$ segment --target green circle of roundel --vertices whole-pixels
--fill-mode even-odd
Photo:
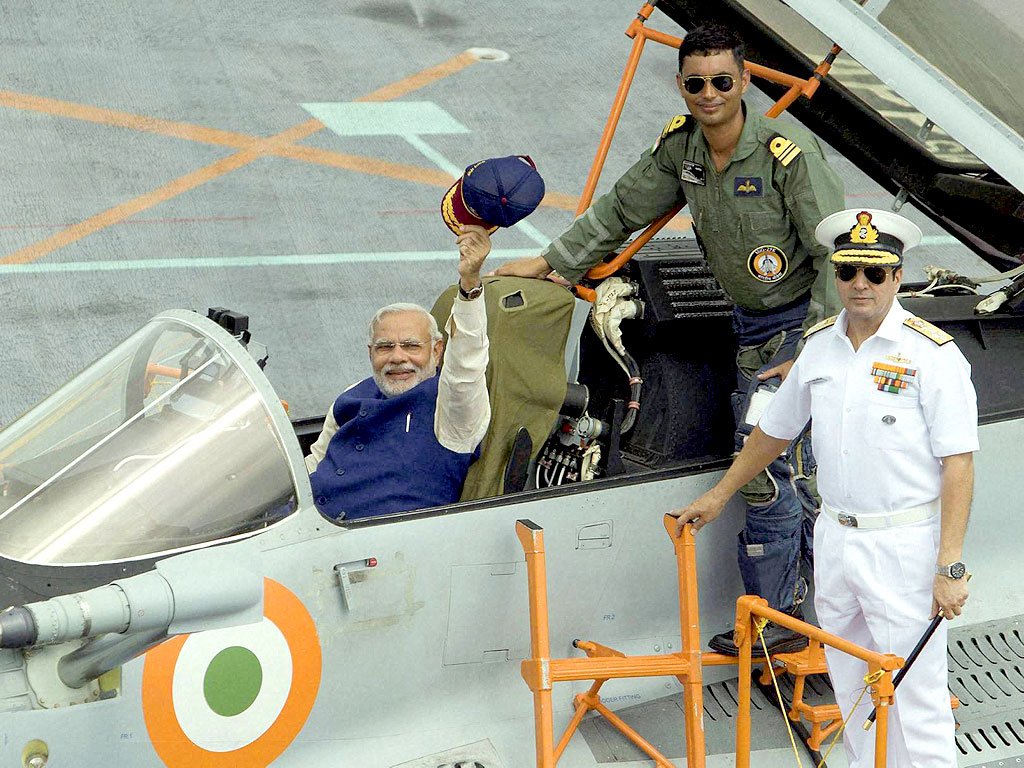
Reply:
[[[204,694],[207,704],[216,714],[226,717],[236,716],[249,708],[258,696],[262,683],[262,670],[259,660],[253,652],[243,647],[235,646],[221,650],[211,661],[204,676]]]

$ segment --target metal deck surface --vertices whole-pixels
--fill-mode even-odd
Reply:
[[[525,226],[495,235],[493,259],[534,253],[569,224],[631,43],[622,33],[640,4],[634,0],[594,0],[578,15],[534,0],[511,4],[394,0],[194,3],[69,0],[60,4],[23,3],[0,10],[0,64],[5,75],[0,97],[3,194],[0,198],[0,372],[0,424],[6,424],[161,309],[225,306],[250,314],[253,336],[270,348],[268,375],[295,418],[323,414],[341,389],[367,374],[364,327],[377,306],[401,299],[429,304],[455,276],[453,239],[438,215],[440,197],[461,168],[483,157],[529,152],[546,180],[549,197]],[[674,86],[675,52],[651,43],[641,64],[599,192],[608,187],[683,106]],[[916,215],[925,227],[927,248],[909,265],[910,280],[921,262],[972,263],[974,258]],[[833,154],[851,205],[886,206],[890,199],[845,160]],[[656,11],[649,25],[678,35],[679,27]],[[665,235],[678,236],[689,226],[681,217]],[[750,107],[763,111],[769,102],[753,92]]]

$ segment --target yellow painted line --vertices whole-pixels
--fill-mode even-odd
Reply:
[[[134,215],[247,165],[259,158],[302,140],[325,128],[318,120],[310,119],[266,139],[253,140],[243,150],[169,182],[157,189],[111,208],[0,259],[0,264],[23,264],[35,261],[51,253]],[[402,96],[461,70],[478,59],[467,53],[462,53],[445,62],[417,73],[365,96],[360,100],[381,101]]]

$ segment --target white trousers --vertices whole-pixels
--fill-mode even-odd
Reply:
[[[865,530],[844,527],[826,515],[818,515],[814,531],[815,606],[821,628],[870,650],[907,657],[928,625],[940,528],[938,516],[926,521],[891,529]],[[944,620],[896,691],[894,707],[890,710],[886,768],[956,768],[955,725],[948,692],[946,650],[947,628]],[[865,733],[862,727],[873,706],[870,693],[865,694],[855,712],[850,711],[865,685],[866,663],[827,647],[826,654],[837,702],[848,723],[843,735],[850,768],[869,768],[874,765],[875,727]]]

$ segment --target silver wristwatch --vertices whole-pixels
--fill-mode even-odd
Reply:
[[[944,576],[956,580],[962,579],[967,573],[966,565],[962,561],[957,561],[945,566],[939,565],[936,566],[936,574]]]

